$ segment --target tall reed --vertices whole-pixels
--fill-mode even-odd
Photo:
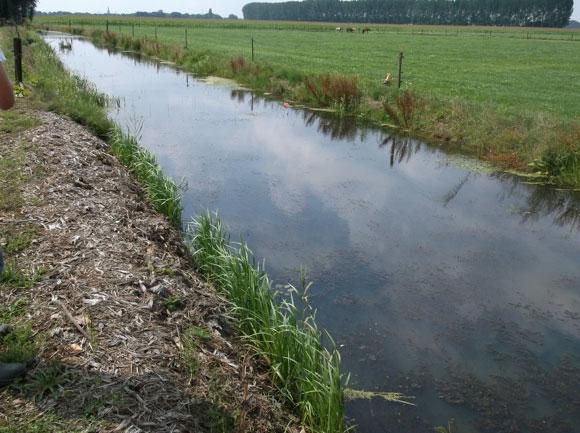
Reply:
[[[295,298],[299,291],[289,285],[289,295],[283,298],[272,289],[270,280],[245,243],[234,245],[229,242],[229,238],[217,216],[208,213],[196,219],[187,229],[186,236],[198,271],[221,291],[231,303],[233,313],[238,321],[240,330],[245,339],[261,356],[270,369],[273,381],[287,400],[298,408],[303,423],[312,433],[341,433],[345,431],[344,412],[344,392],[340,370],[340,356],[332,340],[328,337],[328,349],[321,344],[323,336],[315,322],[315,313],[308,309],[299,308]]]
[[[113,132],[110,142],[110,146],[111,153],[117,157],[129,170],[141,184],[145,191],[148,200],[156,210],[166,215],[172,224],[177,227],[181,227],[182,206],[181,203],[181,189],[176,182],[164,174],[155,157],[152,153],[140,146],[136,137],[121,133],[118,129]]]

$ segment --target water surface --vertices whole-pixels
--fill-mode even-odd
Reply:
[[[341,348],[345,371],[351,372],[351,386],[362,389],[399,392],[416,397],[417,407],[390,404],[377,399],[349,403],[348,411],[361,432],[424,433],[454,418],[459,432],[580,432],[580,196],[520,183],[516,179],[483,170],[472,161],[453,156],[425,144],[283,106],[231,87],[203,82],[167,66],[96,48],[88,41],[74,40],[71,50],[59,50],[59,36],[46,36],[67,67],[92,81],[98,89],[120,100],[110,113],[121,126],[141,135],[141,143],[156,154],[165,172],[189,186],[184,194],[185,221],[206,209],[217,210],[231,232],[246,239],[258,257],[266,257],[269,272],[278,284],[296,280],[302,266],[314,282],[312,299],[321,325],[329,330]]]

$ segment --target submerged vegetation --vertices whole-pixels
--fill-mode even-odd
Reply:
[[[315,314],[306,308],[300,309],[294,297],[300,293],[293,287],[289,285],[289,295],[280,299],[279,294],[273,292],[268,276],[256,261],[245,243],[231,245],[218,217],[207,214],[197,219],[188,231],[188,239],[197,269],[225,295],[232,305],[232,311],[246,340],[260,354],[271,370],[273,380],[285,397],[299,408],[302,421],[312,432],[327,433],[344,431],[344,397],[340,369],[340,355],[328,337],[328,349],[321,344],[322,334],[315,322]]]
[[[578,100],[569,96],[580,91],[577,78],[579,37],[572,31],[561,30],[447,27],[370,25],[366,35],[337,33],[333,25],[320,23],[210,22],[153,19],[78,17],[43,17],[37,21],[40,26],[86,35],[96,43],[112,49],[129,50],[153,58],[171,61],[181,68],[201,76],[216,75],[235,79],[243,85],[293,104],[332,110],[339,115],[356,117],[360,121],[386,126],[492,163],[501,169],[528,174],[536,182],[574,188],[579,187],[580,125]],[[396,78],[396,61],[399,51],[405,52],[402,89],[383,85],[385,72]],[[255,58],[252,62],[251,39],[255,40]],[[523,68],[531,59],[535,62],[532,68]]]

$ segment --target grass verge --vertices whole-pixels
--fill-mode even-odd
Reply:
[[[344,394],[340,369],[340,356],[329,337],[329,350],[322,345],[322,334],[315,322],[315,314],[306,309],[299,309],[293,297],[298,293],[292,286],[289,296],[282,300],[273,290],[267,275],[256,262],[251,252],[244,243],[236,247],[230,244],[219,219],[211,214],[206,214],[197,219],[187,232],[187,236],[197,269],[209,281],[222,291],[232,305],[232,311],[238,322],[240,330],[247,341],[264,359],[272,372],[272,379],[286,398],[298,407],[303,422],[312,432],[327,433],[345,431],[344,416]]]
[[[155,157],[148,151],[140,146],[136,138],[122,132],[107,116],[107,97],[96,90],[91,83],[67,71],[49,46],[44,43],[36,36],[30,35],[26,40],[24,59],[26,59],[26,70],[34,91],[33,96],[42,108],[69,116],[78,123],[86,126],[96,135],[109,143],[111,152],[134,174],[144,188],[147,199],[156,210],[167,216],[175,227],[181,228],[181,189],[174,181],[164,175]]]

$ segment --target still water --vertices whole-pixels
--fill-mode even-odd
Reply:
[[[469,160],[450,155],[432,146],[290,108],[221,83],[202,81],[168,66],[98,49],[88,42],[74,39],[71,50],[59,50],[60,35],[45,36],[67,67],[94,83],[100,91],[119,99],[111,114],[121,126],[141,135],[142,144],[156,154],[165,172],[188,185],[184,195],[185,221],[206,209],[217,210],[231,232],[246,239],[259,258],[266,257],[269,273],[278,284],[296,280],[302,266],[314,284],[311,297],[321,325],[329,330],[340,346],[345,370],[351,373],[351,386],[358,389],[401,392],[415,397],[416,407],[399,405],[375,399],[348,403],[348,412],[360,432],[426,433],[454,418],[458,433],[580,432],[580,195],[522,184],[512,177],[497,175]]]

